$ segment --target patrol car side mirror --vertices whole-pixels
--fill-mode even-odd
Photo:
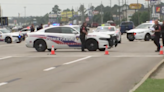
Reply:
[[[77,31],[73,31],[73,34],[78,34],[78,32]]]

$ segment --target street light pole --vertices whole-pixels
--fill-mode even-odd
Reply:
[[[26,7],[24,7],[24,11],[25,17],[24,15],[25,22],[25,26],[26,24]]]
[[[119,4],[119,26],[120,24],[120,0],[118,0]]]
[[[101,24],[103,24],[103,16],[102,5],[102,0],[101,2]]]
[[[137,4],[138,12],[137,16],[138,18],[138,26],[140,24],[139,15],[139,9],[138,0],[137,0]]]
[[[1,22],[0,20],[1,23],[1,27],[2,25],[2,14],[1,3],[0,6],[0,14]]]

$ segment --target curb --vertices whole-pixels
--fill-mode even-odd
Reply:
[[[134,92],[135,91],[147,80],[152,74],[153,73],[157,70],[160,66],[161,65],[164,63],[164,59],[160,61],[151,71],[146,74],[138,84],[133,87],[134,88],[129,91],[130,92]]]

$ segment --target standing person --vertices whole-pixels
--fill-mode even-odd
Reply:
[[[155,28],[155,33],[154,42],[157,47],[157,50],[154,52],[159,52],[160,50],[160,34],[161,28],[157,20],[155,22],[154,30]]]
[[[33,24],[32,24],[30,28],[30,31],[33,32],[35,31],[35,28]]]
[[[81,48],[82,52],[85,52],[85,49],[84,51],[85,47],[85,37],[88,33],[87,32],[87,27],[86,29],[87,24],[84,22],[80,29],[80,38],[82,45],[81,44],[82,47]]]
[[[51,23],[49,21],[48,23],[48,27],[50,27]]]
[[[38,30],[43,29],[43,24],[42,24],[36,29]]]
[[[164,47],[164,20],[163,23],[161,26],[161,31],[163,44]]]

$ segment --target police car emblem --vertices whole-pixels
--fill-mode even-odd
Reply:
[[[79,36],[76,36],[76,39],[79,40]]]

